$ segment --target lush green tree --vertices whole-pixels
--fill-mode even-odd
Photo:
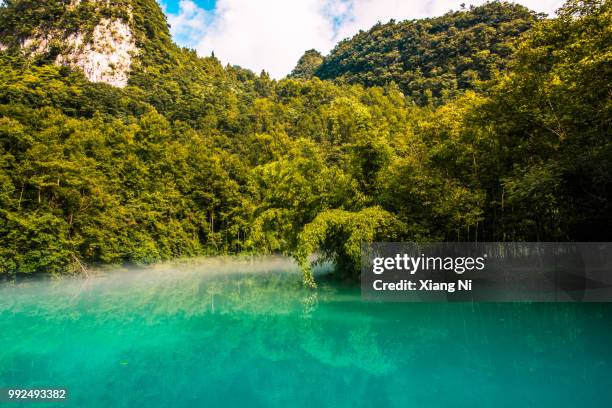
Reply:
[[[298,61],[296,66],[291,73],[290,77],[309,79],[313,77],[318,69],[324,61],[324,58],[320,52],[316,50],[312,49],[306,51]]]
[[[510,64],[512,70],[500,76],[492,91],[490,101],[483,109],[483,122],[490,126],[496,149],[497,164],[488,171],[497,175],[501,182],[488,185],[489,193],[498,213],[496,230],[511,239],[554,239],[605,240],[612,222],[610,200],[612,176],[611,134],[612,124],[612,97],[610,82],[612,75],[610,29],[612,25],[611,2],[598,0],[578,1],[571,0],[560,9],[556,19],[541,21],[522,41]]]
[[[320,255],[319,261],[326,260],[335,262],[336,272],[341,276],[354,278],[359,272],[361,261],[361,246],[363,242],[384,241],[393,241],[397,237],[401,227],[397,219],[390,213],[378,207],[369,207],[357,212],[353,212],[342,210],[330,210],[321,212],[311,223],[307,224],[299,235],[298,244],[295,254],[296,259],[305,272],[305,283],[311,286],[315,285],[312,274],[310,257],[315,253]]]

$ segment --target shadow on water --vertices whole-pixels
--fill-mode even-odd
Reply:
[[[608,380],[612,371],[612,307],[607,304],[414,304],[361,302],[359,286],[321,278],[318,290],[304,289],[296,264],[283,257],[256,258],[208,258],[119,270],[98,270],[94,278],[34,279],[0,283],[0,386],[61,386],[70,388],[71,400],[58,406],[92,407],[233,406],[464,406],[609,406],[612,398]]]

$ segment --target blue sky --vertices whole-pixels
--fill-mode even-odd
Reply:
[[[327,54],[337,42],[356,33],[361,29],[366,30],[378,21],[385,22],[392,18],[399,20],[428,17],[441,15],[450,10],[458,10],[461,3],[479,5],[486,0],[263,0],[158,0],[168,17],[173,37],[178,44],[194,49],[201,55],[210,55],[213,51],[222,62],[240,65],[258,72],[264,69],[277,79],[289,73],[305,50],[313,48]],[[551,14],[562,4],[563,0],[517,0],[522,4],[536,11]]]
[[[215,7],[216,0],[194,0],[194,3],[199,7],[205,10],[212,11]],[[165,3],[167,12],[176,14],[179,10],[179,0],[169,0],[160,2]]]

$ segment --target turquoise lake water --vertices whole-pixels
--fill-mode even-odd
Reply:
[[[486,407],[612,407],[612,304],[414,304],[361,302],[359,287],[322,282],[316,291],[303,289],[298,270],[288,261],[277,257],[254,260],[228,261],[220,259],[191,261],[132,270],[103,272],[91,279],[32,280],[0,283],[0,387],[67,387],[71,398],[63,403],[6,403],[5,406],[68,407],[319,407],[430,407],[463,406]]]

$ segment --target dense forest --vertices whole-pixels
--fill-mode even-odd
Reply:
[[[339,43],[327,58],[316,59],[315,49],[306,52],[293,73],[294,76],[302,76],[306,73],[324,79],[332,79],[338,82],[361,84],[365,86],[384,86],[395,82],[404,94],[420,105],[439,104],[451,99],[467,89],[481,89],[484,82],[490,80],[496,72],[505,68],[513,51],[516,38],[532,27],[541,16],[520,5],[502,2],[492,2],[480,7],[473,6],[435,18],[400,22],[391,21],[386,24],[379,24]]]
[[[612,227],[612,13],[609,0],[569,0],[552,20],[505,2],[492,2],[431,19],[380,24],[341,43],[326,57],[311,49],[300,61],[292,75],[280,81],[234,66],[223,66],[214,56],[203,58],[172,43],[165,17],[155,0],[92,1],[6,0],[0,12],[0,273],[77,273],[88,265],[107,263],[147,263],[176,257],[239,252],[292,254],[304,268],[306,280],[311,283],[309,256],[314,253],[336,262],[338,276],[355,276],[361,241],[515,241],[610,240]],[[77,31],[91,37],[97,23],[112,17],[130,24],[137,50],[125,88],[89,81],[81,70],[55,63],[67,37]],[[29,54],[22,49],[26,39],[40,32],[55,34],[44,51]]]

